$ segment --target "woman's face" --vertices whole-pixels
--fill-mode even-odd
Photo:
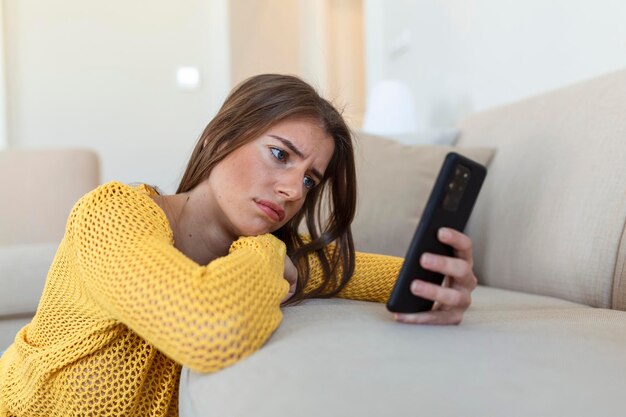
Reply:
[[[226,221],[224,225],[233,236],[250,236],[273,232],[288,222],[302,207],[308,192],[320,184],[334,151],[334,141],[317,122],[306,119],[291,119],[277,123],[262,135],[235,150],[213,168],[207,182],[219,215]]]

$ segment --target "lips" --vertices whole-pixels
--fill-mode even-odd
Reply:
[[[256,200],[255,202],[260,209],[273,220],[277,222],[281,222],[285,216],[285,212],[283,208],[277,204],[264,200]]]

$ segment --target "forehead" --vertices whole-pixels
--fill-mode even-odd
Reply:
[[[311,119],[299,118],[285,120],[275,124],[264,134],[267,136],[276,136],[287,140],[293,143],[303,155],[306,160],[311,160],[316,166],[320,172],[324,172],[334,152],[335,146],[334,140],[325,130],[321,122]]]
[[[268,129],[267,133],[277,132],[281,132],[287,135],[293,135],[288,139],[293,140],[298,140],[303,146],[308,145],[315,146],[319,142],[326,140],[332,141],[332,139],[325,130],[321,122],[308,118],[296,118],[281,121],[274,124]]]

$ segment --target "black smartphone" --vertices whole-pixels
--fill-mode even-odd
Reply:
[[[442,227],[450,228],[463,232],[476,201],[487,172],[486,168],[480,164],[456,153],[450,152],[446,157],[434,185],[427,203],[413,237],[403,264],[387,304],[388,311],[402,313],[412,313],[426,311],[432,309],[433,302],[413,294],[410,290],[410,285],[414,279],[418,279],[441,285],[445,277],[441,274],[423,269],[420,265],[420,257],[425,252],[454,257],[453,248],[438,241],[437,232]]]

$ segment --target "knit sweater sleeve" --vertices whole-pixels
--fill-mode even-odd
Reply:
[[[403,258],[384,255],[361,252],[356,252],[355,257],[355,268],[354,273],[346,286],[338,293],[337,297],[356,300],[386,303],[390,295],[403,262]],[[310,256],[310,277],[305,290],[306,293],[319,286],[322,280],[323,276],[322,270],[316,257]],[[331,252],[333,247],[331,244],[327,250]]]
[[[173,247],[172,234],[165,217],[150,197],[120,183],[108,183],[84,197],[73,210],[68,227],[74,239],[74,247],[86,292],[106,317],[121,322],[158,349],[179,363],[201,372],[212,372],[228,366],[260,348],[278,326],[282,317],[279,306],[290,286],[283,278],[285,247],[283,243],[271,235],[240,238],[231,245],[228,255],[217,259],[205,266],[198,265]]]
[[[355,262],[355,272],[346,286],[343,290],[339,292],[338,297],[366,301],[386,303],[390,295],[403,262],[403,258],[384,255],[357,252]]]

